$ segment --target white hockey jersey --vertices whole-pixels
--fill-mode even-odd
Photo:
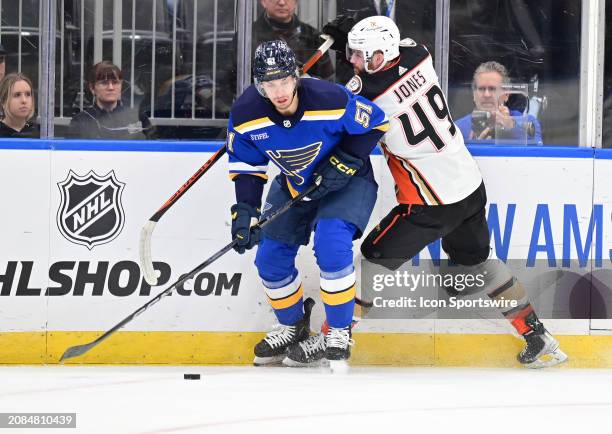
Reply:
[[[452,120],[445,97],[440,87],[430,54],[424,46],[418,45],[410,39],[404,39],[400,45],[400,57],[382,71],[374,74],[362,73],[353,77],[346,85],[348,89],[373,101],[385,112],[390,121],[390,128],[380,141],[396,185],[396,195],[399,203],[408,204],[439,205],[455,203],[469,196],[482,183],[482,176],[476,163],[465,146],[462,134]]]

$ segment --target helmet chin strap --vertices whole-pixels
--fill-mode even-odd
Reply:
[[[293,99],[294,101],[296,94],[297,96],[297,88],[300,82],[300,80],[299,76],[295,78],[295,85],[293,88],[293,92],[291,95],[291,101],[289,104],[289,105],[293,104]]]
[[[364,62],[364,69],[365,69],[367,73],[372,74],[376,73],[380,71],[385,67],[386,63],[383,58],[383,60],[378,67],[373,70],[369,70],[369,66],[374,57],[375,53],[370,57],[370,59]]]
[[[366,72],[370,73],[368,74],[373,74],[378,72],[384,68],[385,64],[385,62],[381,62],[381,64],[376,69],[372,70],[369,69],[369,62],[368,62],[364,65]]]
[[[299,79],[296,79],[296,82],[292,96],[291,104],[293,101],[297,94],[298,85],[299,81]]]

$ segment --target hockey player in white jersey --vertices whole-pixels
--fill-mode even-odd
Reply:
[[[323,32],[332,36],[336,41],[332,48],[345,51],[357,74],[345,85],[352,92],[370,99],[383,109],[390,120],[390,127],[380,142],[396,185],[397,206],[374,228],[362,243],[361,252],[367,260],[395,269],[414,256],[430,243],[441,238],[443,249],[452,261],[475,273],[484,271],[488,276],[487,295],[494,300],[517,300],[517,307],[502,310],[503,315],[526,341],[526,346],[517,356],[519,362],[530,367],[552,366],[567,359],[555,338],[548,333],[538,318],[523,288],[503,262],[490,259],[490,238],[485,214],[486,192],[479,168],[465,146],[462,136],[451,116],[428,50],[410,39],[400,40],[399,30],[392,20],[383,16],[373,16],[355,23],[349,17],[339,17],[324,27]],[[314,337],[302,345],[304,352],[311,349],[318,338]]]

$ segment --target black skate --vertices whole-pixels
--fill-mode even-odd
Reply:
[[[304,302],[304,315],[302,319],[292,326],[288,326],[277,324],[274,329],[267,334],[254,348],[255,357],[253,362],[255,366],[261,366],[280,362],[285,358],[287,349],[292,344],[308,339],[310,331],[310,316],[314,301],[312,298],[307,298]]]
[[[325,341],[325,337],[330,328],[326,320],[321,327],[321,332],[315,335],[311,336],[306,340],[290,346],[287,351],[287,356],[283,361],[283,365],[293,367],[316,367],[323,366],[328,364],[325,358],[325,352],[326,346]],[[351,330],[357,325],[358,319],[353,317],[351,326]]]
[[[325,335],[322,333],[318,333],[303,341],[293,344],[288,348],[286,356],[282,363],[286,366],[295,367],[314,367],[321,366],[325,356]]]
[[[354,344],[350,327],[344,328],[336,328],[330,327],[325,337],[325,357],[329,362],[332,372],[345,372],[348,368],[348,364],[347,362],[350,357],[350,347]]]
[[[545,329],[543,325],[537,318],[533,312],[526,318],[526,322],[532,329],[523,335],[528,345],[518,354],[517,358],[520,363],[530,368],[541,368],[553,366],[567,361],[567,356],[563,351],[559,349],[559,342]]]

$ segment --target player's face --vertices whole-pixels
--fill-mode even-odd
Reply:
[[[505,103],[507,96],[502,91],[503,77],[495,71],[479,73],[475,78],[474,101],[475,105],[478,110],[487,111],[496,111],[501,103]]]
[[[349,49],[349,61],[353,66],[355,74],[362,73],[365,69],[366,61],[363,52],[359,50],[353,50]],[[384,61],[384,57],[380,51],[376,51],[372,57],[368,66],[370,72],[378,69]]]
[[[365,59],[362,51],[356,50],[349,50],[349,62],[353,65],[354,71],[357,74],[365,70]]]
[[[263,82],[262,86],[267,96],[278,111],[282,113],[285,112],[290,111],[293,105],[295,105],[294,91],[297,84],[297,78],[290,76],[281,79]]]
[[[261,0],[261,3],[266,12],[269,17],[277,21],[283,22],[287,22],[291,21],[292,17],[295,12],[297,4],[296,1],[298,0]]]
[[[26,81],[21,80],[14,83],[10,92],[8,104],[8,115],[14,118],[24,120],[24,121],[28,119],[31,113],[33,105],[33,101],[32,90]]]

